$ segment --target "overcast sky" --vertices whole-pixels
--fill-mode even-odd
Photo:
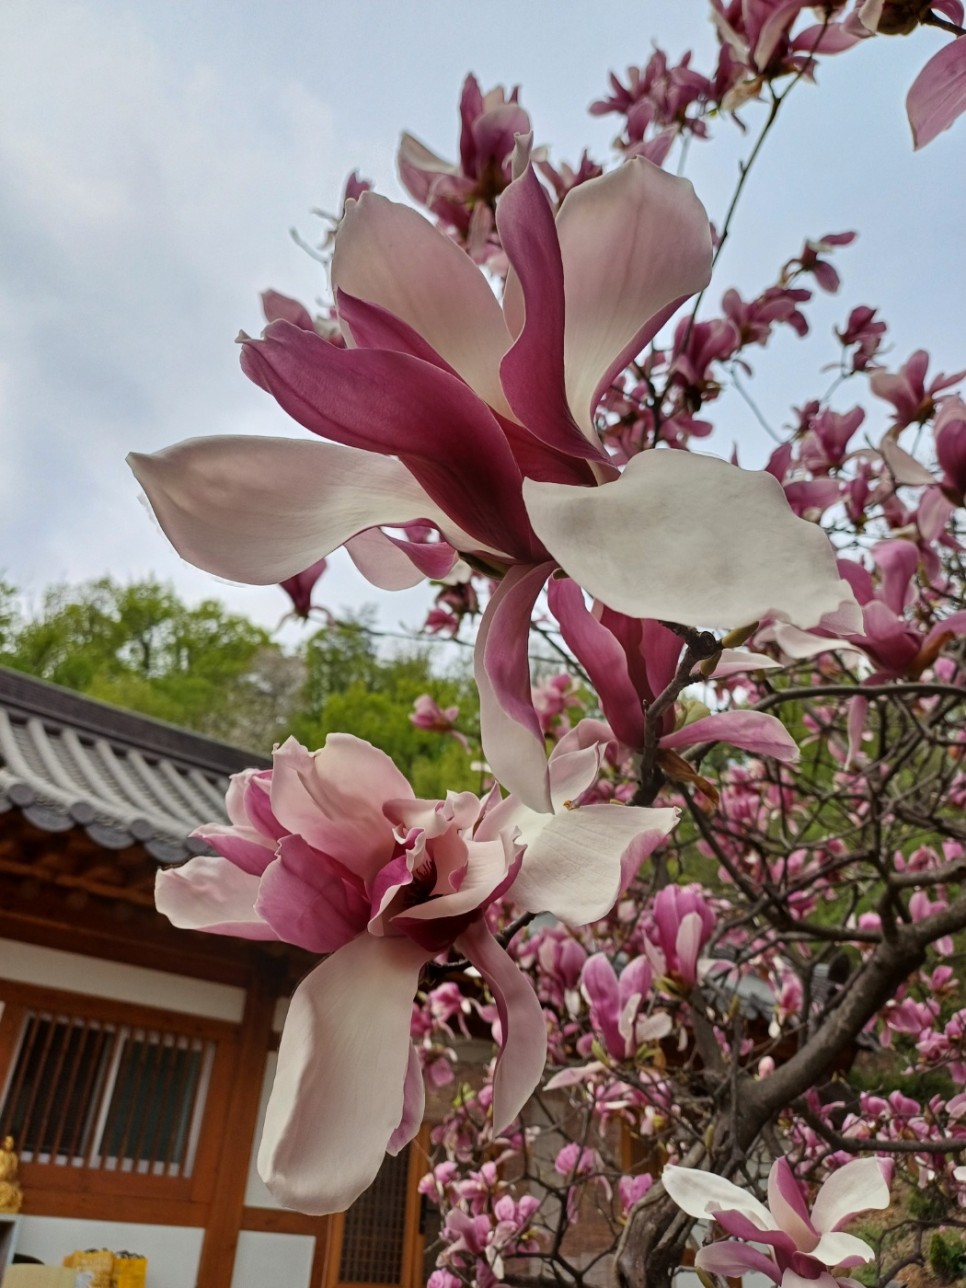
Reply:
[[[459,86],[471,69],[485,86],[519,83],[536,132],[557,160],[575,160],[585,144],[603,159],[618,119],[587,117],[586,106],[605,91],[608,70],[645,61],[655,40],[672,55],[711,48],[704,0],[598,0],[593,9],[582,0],[297,0],[239,4],[236,0],[5,0],[0,12],[0,412],[4,464],[0,479],[0,574],[35,597],[50,582],[110,574],[123,579],[158,575],[192,599],[213,593],[269,625],[285,608],[280,591],[227,587],[182,564],[148,520],[123,461],[127,450],[154,450],[186,436],[223,432],[300,433],[238,370],[235,333],[261,327],[257,293],[269,285],[311,303],[326,293],[322,271],[289,239],[289,227],[317,238],[312,208],[336,209],[346,173],[356,167],[389,196],[400,196],[393,160],[398,132],[405,127],[443,155],[455,156]],[[816,335],[824,339],[854,303],[878,306],[892,326],[893,366],[923,344],[943,370],[966,366],[963,300],[966,123],[913,155],[902,99],[916,72],[944,37],[924,30],[911,39],[877,39],[822,66],[820,87],[799,86],[748,188],[713,298],[730,284],[752,293],[810,236],[857,227],[862,239],[836,259],[846,281],[841,294],[812,311]],[[759,399],[775,424],[821,387],[814,370],[833,350],[788,340],[758,355]],[[723,120],[712,127],[722,141],[692,149],[688,170],[713,218],[720,218],[733,184],[741,134]],[[341,564],[323,588],[332,607],[378,597]],[[747,415],[735,404],[733,434],[716,442],[726,454],[734,437],[752,464]],[[413,594],[387,603],[383,622],[421,617]],[[760,117],[753,106],[744,115],[752,130]]]

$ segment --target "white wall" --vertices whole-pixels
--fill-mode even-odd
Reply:
[[[244,990],[236,987],[48,948],[12,940],[0,939],[0,978],[46,987],[56,988],[235,1023],[241,1020],[245,998]]]
[[[139,1253],[148,1259],[148,1283],[151,1288],[195,1288],[204,1231],[196,1228],[148,1225],[25,1215],[21,1217],[21,1225],[16,1251],[38,1257],[51,1264],[61,1264],[64,1257],[75,1250],[107,1247],[113,1250]],[[265,1285],[286,1284],[285,1280],[267,1279]],[[301,1288],[307,1280],[292,1280],[292,1288]]]
[[[314,1236],[241,1231],[231,1288],[306,1288],[309,1282],[315,1242]],[[149,1280],[150,1288],[155,1288],[153,1281]]]

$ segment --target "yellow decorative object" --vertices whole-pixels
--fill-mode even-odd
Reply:
[[[114,1262],[114,1253],[106,1249],[90,1249],[85,1251],[76,1251],[64,1258],[64,1265],[77,1270],[84,1270],[91,1274],[90,1288],[112,1288],[112,1281]]]
[[[131,1255],[120,1254],[115,1257],[113,1271],[112,1288],[146,1288],[147,1264],[147,1258]]]
[[[14,1148],[14,1139],[6,1135],[0,1147],[0,1212],[9,1213],[20,1212],[23,1200],[23,1191],[18,1178],[19,1159]]]

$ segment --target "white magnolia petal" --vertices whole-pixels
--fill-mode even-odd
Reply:
[[[830,1274],[824,1273],[817,1278],[805,1278],[793,1270],[787,1268],[782,1275],[781,1288],[840,1288],[841,1282]]]
[[[362,530],[378,525],[397,526],[422,519],[436,525],[450,544],[463,549],[477,548],[480,544],[455,526],[398,460],[354,448],[320,441],[248,436],[226,436],[189,440],[152,455],[133,453],[128,458],[163,530],[180,554],[190,563],[227,579],[255,584],[273,584],[302,571]]]
[[[743,470],[719,459],[690,452],[657,449],[634,456],[618,480],[593,489],[526,480],[523,495],[535,531],[566,572],[589,593],[617,612],[698,626],[743,625],[772,614],[808,627],[853,598],[849,585],[838,577],[833,549],[822,530],[792,513],[780,484],[768,473]],[[612,557],[617,534],[634,534],[634,541],[625,541],[620,560]],[[862,628],[858,607],[853,604],[856,630]]]
[[[669,1165],[664,1168],[660,1178],[668,1195],[686,1213],[696,1218],[707,1218],[719,1210],[737,1211],[761,1230],[775,1230],[775,1223],[769,1210],[753,1195],[717,1174],[677,1165]]]
[[[510,897],[530,912],[548,912],[571,925],[582,925],[605,916],[619,896],[621,881],[621,856],[633,840],[648,832],[669,833],[679,818],[675,808],[656,809],[610,804],[566,809],[552,816],[533,813],[518,822],[523,839],[527,844],[520,872],[510,891]]]
[[[772,639],[786,656],[794,660],[800,660],[816,656],[829,652],[850,652],[864,656],[861,647],[847,641],[821,636],[778,621],[759,634],[758,638],[762,640]]]
[[[634,158],[607,174],[573,189],[561,207],[556,223],[564,272],[566,310],[565,365],[568,403],[579,425],[589,428],[596,394],[601,380],[649,322],[675,301],[701,289],[708,281],[711,259],[711,239],[707,214],[688,181],[674,176],[643,158]]]
[[[278,937],[254,909],[261,879],[219,856],[199,855],[180,866],[158,872],[155,887],[156,908],[176,927],[247,938],[274,940]]]
[[[893,439],[887,437],[881,442],[879,450],[894,479],[895,484],[913,486],[928,486],[938,482],[923,465],[896,443]]]
[[[847,1262],[854,1265],[869,1262],[875,1259],[875,1251],[867,1242],[855,1236],[842,1232],[830,1232],[823,1235],[817,1245],[808,1254],[827,1266],[833,1267]]]
[[[406,938],[377,938],[363,934],[333,954],[307,976],[293,996],[280,1043],[277,1072],[268,1104],[257,1169],[271,1192],[283,1205],[314,1216],[345,1210],[373,1181],[403,1117],[405,1084],[409,1065],[411,1009],[420,969],[428,954]]]
[[[714,669],[709,679],[721,679],[732,675],[759,670],[780,669],[783,663],[767,655],[742,649],[732,649],[728,648],[721,651]]]
[[[504,415],[511,415],[499,382],[499,363],[510,341],[499,304],[482,273],[455,243],[415,210],[368,191],[357,202],[350,202],[337,234],[331,272],[333,289],[380,306],[412,327],[459,374],[482,399]]]
[[[819,1232],[833,1231],[852,1215],[872,1209],[885,1209],[891,1204],[889,1186],[883,1173],[883,1165],[877,1157],[855,1159],[830,1174],[820,1188],[812,1208],[812,1223]]]

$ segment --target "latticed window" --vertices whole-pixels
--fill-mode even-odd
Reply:
[[[141,1029],[47,1011],[28,1011],[24,1017],[20,1039],[0,1118],[0,1133],[14,1135],[24,1161],[52,1161],[171,1175],[190,1175],[198,1125],[204,1106],[204,1093],[213,1055],[213,1042],[161,1030]]]
[[[93,1178],[127,1177],[135,1187],[162,1183],[192,1186],[199,1163],[199,1150],[215,1077],[225,1075],[225,1060],[233,1060],[233,1029],[222,1023],[0,981],[0,1000],[7,1004],[0,1021],[0,1135],[13,1135],[23,1164],[59,1173],[82,1167]],[[213,1154],[209,1131],[208,1154]]]

